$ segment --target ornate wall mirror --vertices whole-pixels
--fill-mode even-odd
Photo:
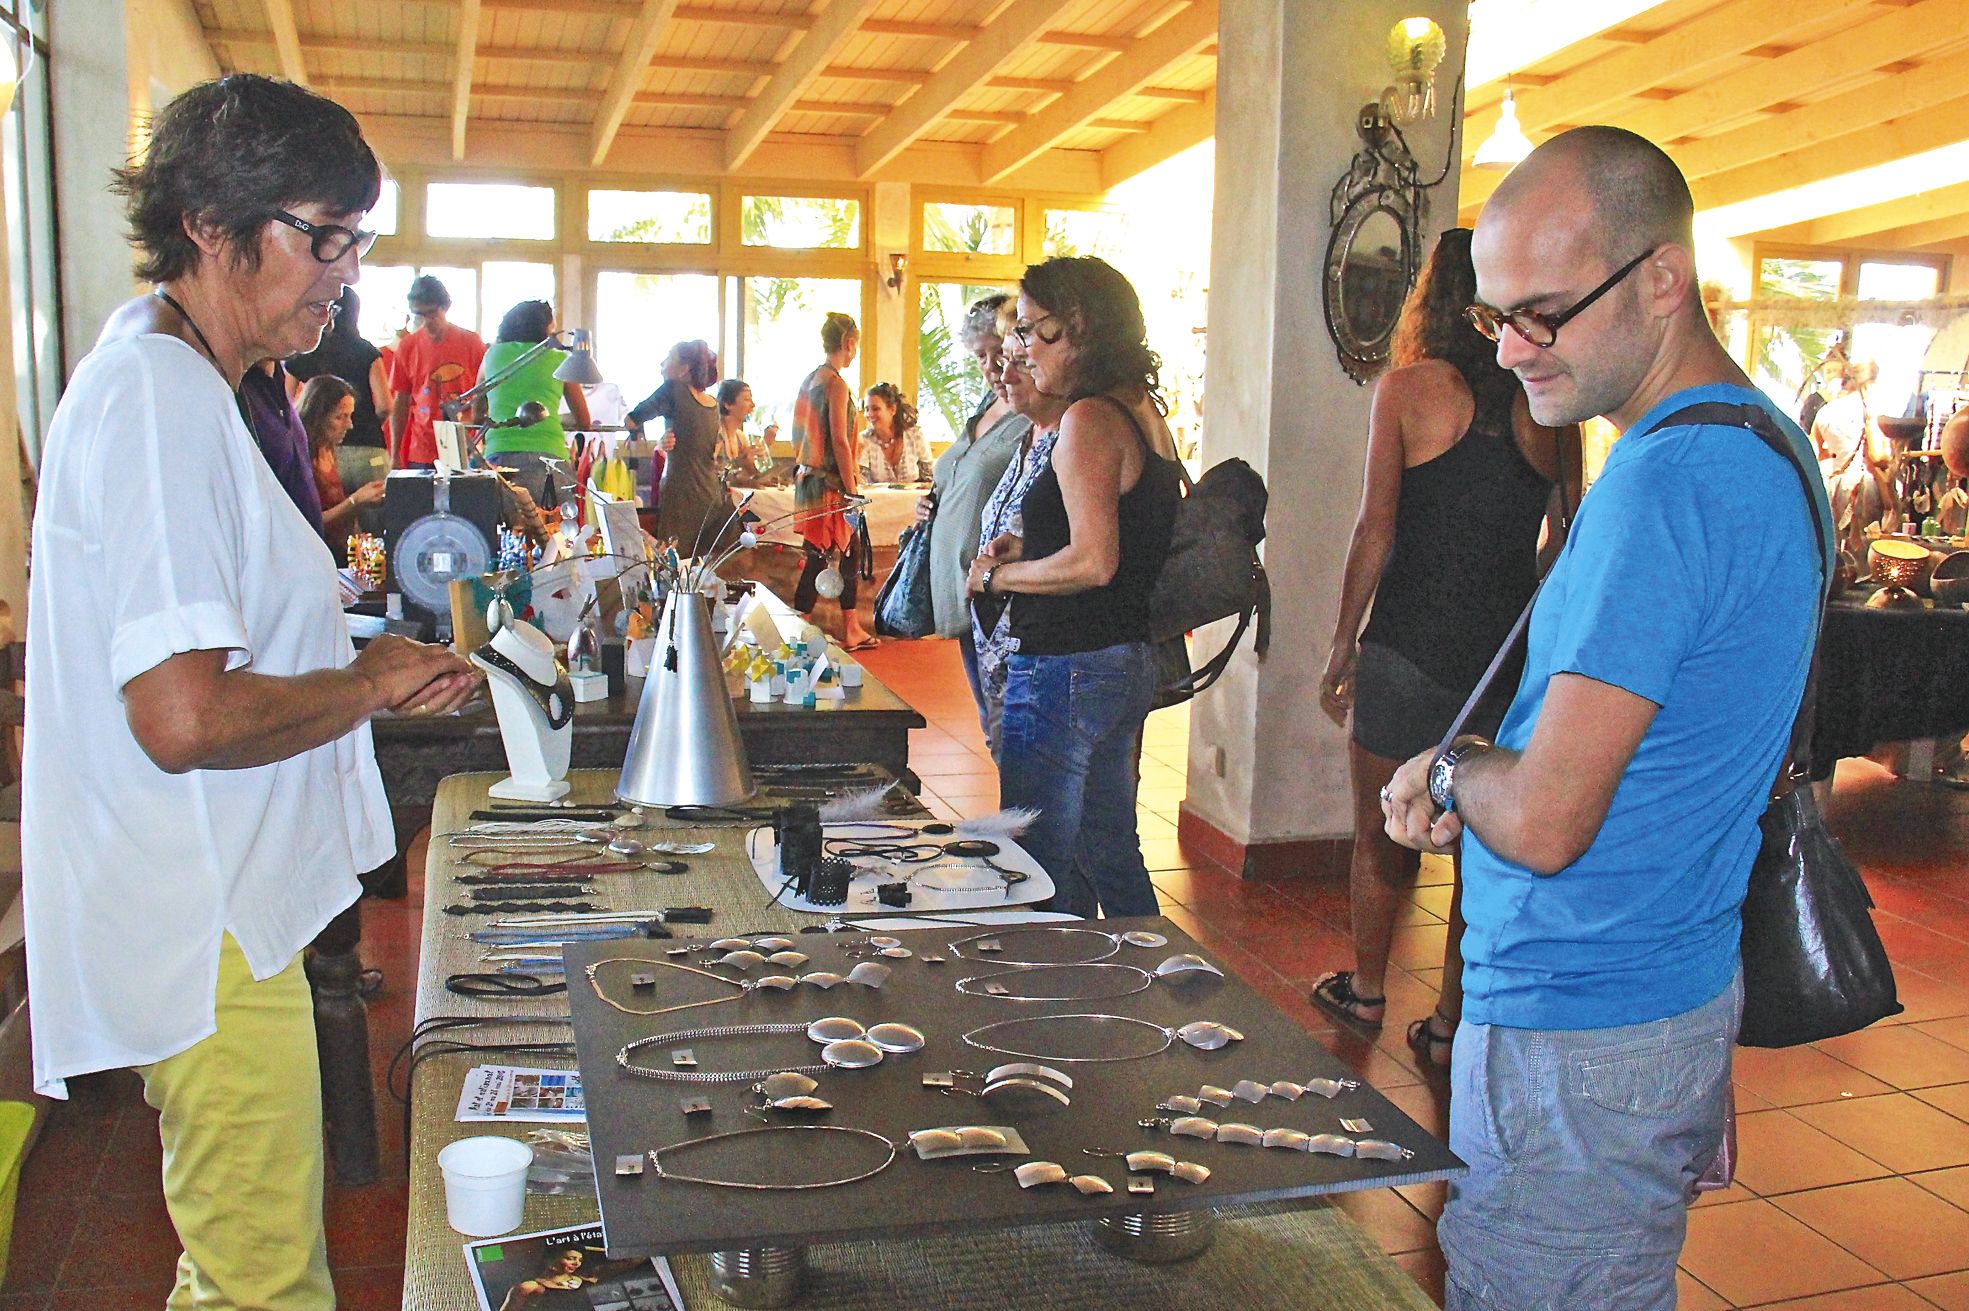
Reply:
[[[1323,283],[1325,318],[1342,365],[1353,380],[1362,384],[1377,374],[1388,359],[1391,339],[1402,305],[1418,274],[1421,256],[1422,190],[1415,162],[1404,141],[1377,104],[1364,106],[1356,125],[1364,145],[1330,196],[1332,231],[1326,253]]]

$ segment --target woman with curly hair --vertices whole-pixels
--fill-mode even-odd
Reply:
[[[658,524],[656,537],[674,539],[681,556],[698,558],[718,549],[721,536],[727,546],[738,530],[729,523],[732,508],[729,495],[719,480],[716,456],[721,439],[719,403],[708,391],[719,379],[718,357],[702,339],[675,343],[660,365],[664,383],[628,413],[629,426],[639,434],[644,424],[659,415],[667,421],[661,445],[665,460],[655,498]]]
[[[1063,402],[1050,445],[1036,431],[1033,451],[1045,450],[1042,468],[1030,457],[1015,527],[984,542],[968,577],[980,628],[979,671],[1003,662],[1004,690],[998,747],[1002,804],[1041,812],[1021,841],[1055,881],[1054,908],[1083,916],[1155,915],[1159,908],[1140,849],[1136,823],[1137,743],[1157,690],[1155,660],[1149,641],[1149,596],[1166,557],[1180,492],[1178,466],[1159,452],[1137,410],[1146,407],[1159,418],[1159,359],[1147,345],[1139,297],[1124,277],[1099,258],[1061,258],[1030,266],[1020,284],[1010,366],[1027,371],[1038,392]]]
[[[1350,769],[1356,819],[1349,887],[1356,967],[1322,975],[1312,993],[1313,1003],[1350,1026],[1378,1030],[1386,1013],[1384,982],[1395,918],[1418,872],[1419,857],[1386,837],[1379,795],[1401,763],[1441,740],[1529,599],[1540,571],[1564,541],[1566,507],[1577,502],[1580,473],[1579,431],[1543,428],[1532,420],[1521,384],[1495,361],[1494,347],[1467,320],[1465,310],[1477,299],[1468,228],[1444,232],[1404,306],[1392,347],[1393,368],[1378,380],[1372,401],[1364,491],[1347,559],[1332,650],[1321,681],[1321,707],[1340,726],[1352,716]],[[1460,898],[1453,892],[1440,996],[1433,1014],[1410,1025],[1408,1042],[1424,1062],[1445,1067],[1461,1009]],[[1520,650],[1494,683],[1467,730],[1493,735],[1516,687]]]
[[[894,383],[879,382],[866,393],[867,427],[862,431],[860,446],[860,470],[863,481],[874,483],[910,483],[931,481],[934,469],[916,411]]]

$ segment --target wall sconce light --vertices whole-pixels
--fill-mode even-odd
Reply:
[[[891,289],[899,293],[902,287],[907,263],[907,255],[901,252],[895,252],[887,256],[890,272],[884,283]]]
[[[1446,37],[1442,28],[1426,16],[1402,19],[1390,29],[1387,41],[1387,57],[1396,82],[1383,91],[1383,109],[1398,124],[1410,124],[1435,114],[1435,74],[1446,54]]]
[[[1472,159],[1472,165],[1477,168],[1509,171],[1530,154],[1534,146],[1523,132],[1517,117],[1513,91],[1507,84],[1500,107],[1500,117],[1492,132],[1479,146]]]

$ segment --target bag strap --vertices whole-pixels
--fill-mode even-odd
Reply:
[[[1789,792],[1799,778],[1809,773],[1809,749],[1815,720],[1818,667],[1818,633],[1823,620],[1825,602],[1831,599],[1833,580],[1826,565],[1823,543],[1829,529],[1805,466],[1787,437],[1763,408],[1755,403],[1698,402],[1678,409],[1650,427],[1627,435],[1627,439],[1673,427],[1708,425],[1747,428],[1787,462],[1798,476],[1814,524],[1814,558],[1819,561],[1824,591],[1814,624],[1813,654],[1787,752],[1773,790],[1773,800]],[[1463,730],[1525,632],[1535,604],[1551,571],[1547,571],[1440,743],[1437,752],[1445,750]]]

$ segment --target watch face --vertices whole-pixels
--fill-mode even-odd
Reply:
[[[1432,763],[1429,773],[1429,791],[1432,800],[1439,809],[1446,811],[1452,809],[1453,801],[1450,791],[1453,778],[1452,752],[1444,752]]]

